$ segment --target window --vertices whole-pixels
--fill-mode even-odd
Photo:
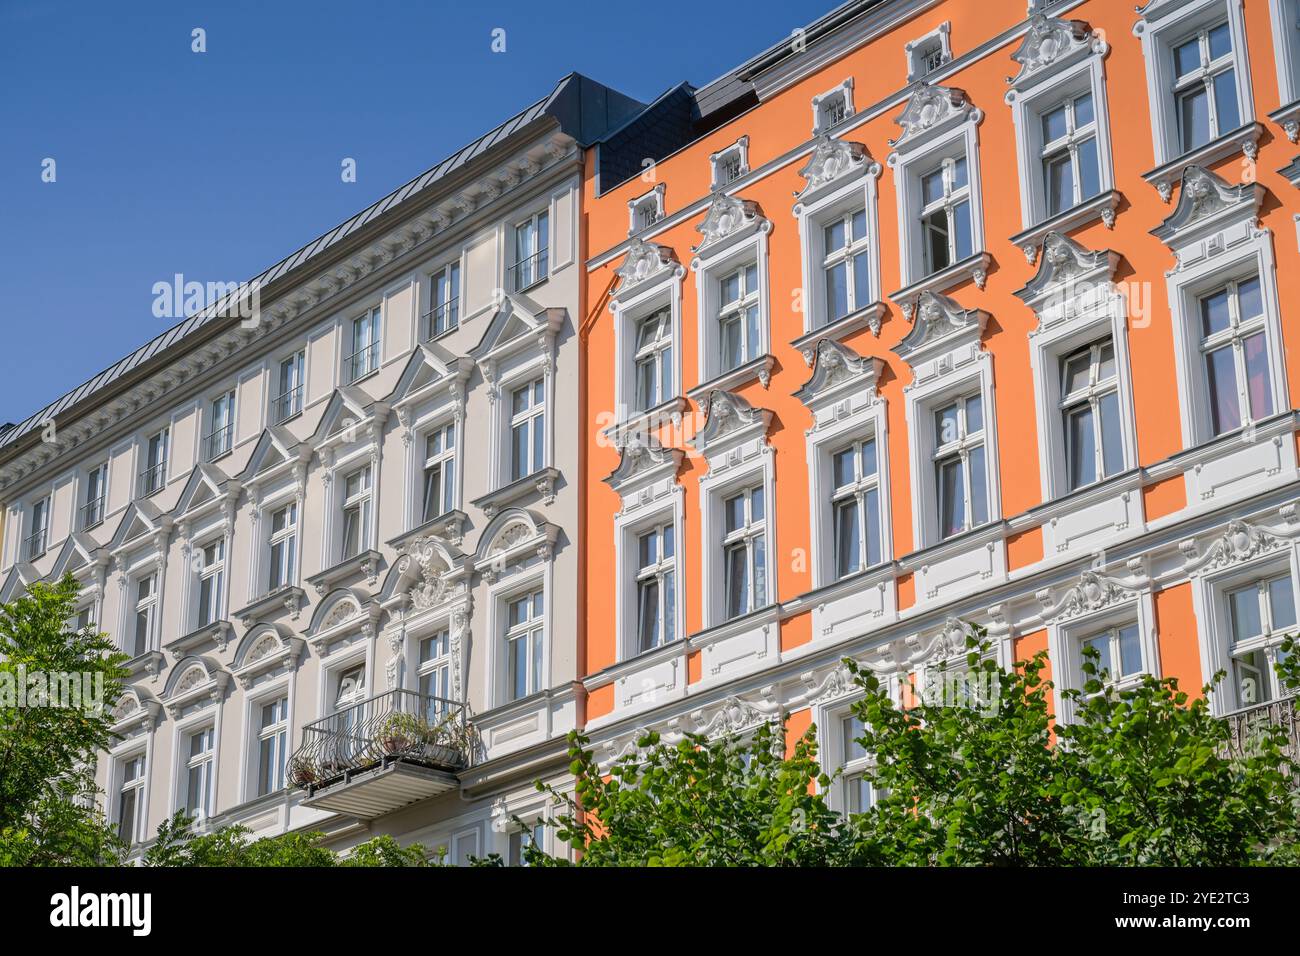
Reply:
[[[272,701],[258,705],[259,720],[257,735],[257,795],[261,796],[281,790],[284,786],[288,741],[288,697],[280,697]]]
[[[823,271],[825,279],[827,324],[832,323],[871,303],[870,263],[868,252],[867,220],[865,207],[846,213],[823,225]]]
[[[381,308],[375,307],[365,314],[352,320],[352,353],[345,362],[347,381],[351,384],[376,371],[379,367],[381,338]]]
[[[338,677],[334,702],[334,713],[340,713],[363,701],[365,693],[365,668],[363,664],[351,667],[341,672]]]
[[[934,412],[935,444],[933,457],[938,495],[939,531],[940,539],[949,537],[988,522],[988,500],[982,398],[978,393],[945,404]]]
[[[630,225],[629,236],[649,228],[663,219],[664,214],[663,205],[663,189],[662,184],[654,190],[629,202]]]
[[[1091,92],[1070,98],[1041,115],[1042,165],[1048,216],[1054,216],[1101,192],[1097,132]]]
[[[225,538],[220,538],[198,550],[201,563],[199,567],[197,627],[202,627],[215,623],[222,613],[222,603],[226,550]]]
[[[234,408],[235,394],[233,390],[220,396],[212,401],[210,412],[210,431],[205,440],[204,449],[206,461],[212,462],[230,452],[233,444],[234,424]]]
[[[1121,626],[1112,627],[1083,639],[1081,643],[1081,650],[1094,650],[1099,658],[1094,662],[1097,669],[1096,678],[1109,685],[1136,676],[1143,671],[1142,650],[1138,623],[1131,623]]]
[[[513,390],[511,396],[511,480],[517,480],[545,467],[544,443],[545,430],[544,379],[540,379]]]
[[[635,411],[645,411],[669,400],[675,393],[673,385],[673,349],[671,311],[669,307],[665,307],[636,322],[635,383]]]
[[[842,122],[854,113],[852,101],[852,79],[845,81],[840,87],[814,98],[814,133],[821,133]]]
[[[1069,489],[1074,490],[1119,472],[1123,468],[1124,452],[1114,348],[1109,337],[1070,353],[1061,359],[1061,411],[1065,443]]]
[[[759,357],[761,347],[759,297],[760,293],[756,264],[749,264],[723,277],[720,283],[720,307],[718,316],[721,372],[729,371]]]
[[[213,727],[207,727],[189,735],[187,741],[186,784],[184,808],[187,816],[202,820],[212,814],[212,782],[214,762],[213,737]]]
[[[969,180],[966,157],[944,160],[939,167],[920,177],[921,205],[920,218],[925,274],[932,274],[970,256],[973,250]]]
[[[843,792],[843,806],[848,814],[866,813],[875,802],[876,797],[872,784],[865,774],[871,764],[867,752],[859,740],[865,735],[864,723],[851,713],[840,718],[843,761],[840,784]]]
[[[367,465],[347,476],[344,486],[342,551],[341,560],[346,560],[356,556],[369,547],[371,518],[371,467]]]
[[[1198,300],[1200,327],[1200,345],[1213,434],[1218,435],[1238,428],[1245,422],[1265,418],[1274,413],[1262,292],[1258,276],[1233,282]]]
[[[950,23],[946,22],[926,35],[908,43],[904,47],[907,57],[909,83],[920,80],[952,60],[950,33]]]
[[[449,423],[437,428],[425,435],[425,460],[423,474],[422,520],[426,522],[455,509],[455,423]]]
[[[458,327],[460,276],[460,263],[452,263],[432,276],[431,285],[432,308],[427,317],[428,324],[426,338],[433,338]]]
[[[50,499],[46,497],[38,501],[33,505],[31,513],[31,531],[26,541],[26,560],[34,560],[45,554],[48,544]]]
[[[733,619],[767,604],[765,516],[764,490],[760,486],[724,499],[724,536],[722,544],[724,563],[724,586],[726,618]]]
[[[1267,652],[1289,633],[1294,633],[1297,622],[1293,586],[1289,573],[1259,581],[1248,586],[1228,591],[1226,595],[1231,643],[1230,651],[1232,672],[1230,677],[1239,708],[1266,702],[1275,696],[1274,673]]]
[[[119,765],[120,779],[117,806],[117,831],[119,839],[128,844],[134,844],[139,838],[145,780],[145,756],[141,754],[124,759]]]
[[[417,673],[418,693],[425,698],[426,718],[434,723],[447,715],[451,696],[451,663],[449,647],[449,631],[444,628],[420,641]]]
[[[548,212],[542,211],[515,226],[515,261],[513,267],[514,278],[513,287],[515,291],[521,291],[547,279],[549,267],[549,243]]]
[[[270,565],[268,585],[271,591],[293,583],[295,579],[298,512],[298,504],[294,502],[272,512],[269,543],[270,547]]]
[[[73,623],[73,631],[82,632],[93,627],[93,606],[89,605],[79,609]]]
[[[737,142],[710,156],[712,175],[712,187],[716,192],[736,181],[749,172],[748,155],[748,136],[740,138]]]
[[[301,413],[303,408],[305,352],[299,351],[279,362],[277,399],[273,402],[272,417],[273,423],[280,424]]]
[[[132,657],[139,657],[151,650],[153,646],[158,598],[158,577],[156,571],[137,579],[134,609],[134,627]]]
[[[348,763],[370,746],[361,728],[366,708],[358,706],[365,700],[366,676],[364,664],[350,667],[339,674],[335,692],[333,713],[337,715],[331,722],[331,729],[337,730],[337,735],[332,737],[328,746],[335,750],[331,757],[339,763]]]
[[[542,822],[535,822],[527,829],[518,829],[512,830],[509,836],[509,866],[527,866],[525,859],[525,848],[531,846],[542,848],[544,836],[544,828]]]
[[[639,535],[637,539],[638,566],[636,576],[636,630],[638,651],[645,652],[676,639],[675,546],[675,534],[673,525],[669,524],[654,528]]]
[[[84,531],[99,525],[103,522],[105,515],[106,493],[107,465],[101,465],[90,470],[86,479],[86,489],[80,515],[80,528]]]
[[[145,466],[140,475],[140,497],[147,497],[156,493],[165,486],[169,447],[169,429],[165,428],[149,438],[145,447]]]
[[[841,578],[877,564],[881,561],[881,538],[879,508],[879,484],[876,442],[871,438],[856,442],[832,455],[832,474],[834,487],[831,504],[834,534],[834,556],[836,577]]]
[[[1173,91],[1179,146],[1182,152],[1188,152],[1211,141],[1241,125],[1231,33],[1227,21],[1202,30],[1172,47],[1174,87]]]
[[[544,596],[540,590],[508,601],[505,641],[507,666],[506,681],[507,701],[516,701],[542,690],[543,643],[544,631]]]

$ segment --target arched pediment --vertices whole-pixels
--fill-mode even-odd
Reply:
[[[314,637],[319,633],[329,631],[345,623],[354,621],[359,623],[370,620],[365,611],[370,603],[369,597],[352,588],[338,588],[326,595],[317,606],[313,614],[307,633]]]
[[[267,622],[259,622],[250,626],[237,645],[233,660],[233,668],[239,669],[283,650],[294,636],[288,629],[276,624]]]
[[[558,529],[528,509],[512,508],[499,512],[484,530],[475,553],[475,564],[495,562],[512,557],[528,546],[534,545],[549,549],[558,535]]]

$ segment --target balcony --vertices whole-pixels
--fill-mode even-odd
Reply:
[[[1288,740],[1283,750],[1293,760],[1300,761],[1300,713],[1297,708],[1297,696],[1290,696],[1233,712],[1225,716],[1229,731],[1228,753],[1232,756],[1241,756],[1245,754],[1257,729],[1263,726],[1280,726],[1286,730]]]
[[[459,787],[456,774],[470,765],[475,751],[465,704],[403,690],[393,690],[369,698],[304,727],[302,744],[287,764],[290,783],[306,792],[304,805],[369,820]]]
[[[509,267],[509,272],[511,288],[516,292],[521,292],[545,280],[548,276],[549,256],[549,249],[543,247],[540,251],[520,260]]]
[[[300,385],[289,389],[275,399],[272,404],[271,418],[274,424],[279,425],[284,423],[301,413],[303,408],[303,386]]]
[[[138,478],[138,497],[147,498],[162,490],[166,483],[167,460],[162,460],[142,471]]]
[[[47,552],[48,529],[41,528],[25,539],[23,551],[25,560],[33,561],[41,557]]]
[[[204,438],[204,445],[205,461],[211,463],[229,453],[233,446],[233,423],[216,429]]]
[[[429,341],[457,327],[458,323],[459,297],[453,297],[425,314],[424,341]]]
[[[379,343],[377,341],[359,349],[345,359],[344,364],[348,384],[354,384],[363,378],[377,371],[379,366]]]
[[[86,502],[80,509],[79,528],[82,531],[90,530],[103,522],[105,515],[105,497],[101,495]]]

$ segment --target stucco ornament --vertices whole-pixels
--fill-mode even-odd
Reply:
[[[805,166],[799,170],[799,175],[806,179],[805,193],[814,191],[838,178],[865,161],[866,155],[865,147],[862,143],[844,141],[824,134],[818,138],[817,144]]]
[[[673,266],[673,254],[670,249],[639,239],[633,239],[623,263],[616,271],[621,280],[620,289],[627,289]]]
[[[427,609],[440,603],[446,594],[447,586],[443,573],[446,569],[432,541],[428,537],[418,539],[407,547],[408,555],[419,569],[420,578],[412,587],[409,592],[412,602],[416,609]]]
[[[273,635],[267,634],[259,640],[250,650],[246,658],[246,663],[251,663],[262,659],[269,656],[279,649],[279,642]]]
[[[320,625],[320,630],[325,630],[348,621],[359,614],[359,609],[355,602],[344,600],[335,605]]]

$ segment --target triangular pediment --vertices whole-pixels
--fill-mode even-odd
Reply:
[[[538,337],[556,333],[562,321],[563,310],[543,307],[524,294],[516,293],[504,297],[501,305],[493,315],[480,341],[469,353],[476,362],[481,362],[506,351],[511,351],[518,345],[527,341],[535,343]]]
[[[174,510],[177,515],[187,514],[223,499],[227,493],[230,480],[218,466],[210,463],[200,462],[192,471]]]
[[[50,580],[56,581],[69,573],[79,577],[86,569],[94,564],[99,547],[92,537],[84,533],[75,533],[68,536],[55,560],[49,575]]]
[[[131,503],[126,509],[108,546],[109,550],[113,551],[161,530],[169,530],[163,526],[169,522],[160,510],[147,499],[140,499]]]
[[[343,386],[335,389],[311,439],[312,444],[320,443],[345,433],[359,423],[370,418],[373,404],[365,393],[352,386]]]
[[[238,477],[240,481],[246,484],[255,478],[291,461],[303,460],[306,456],[299,450],[302,444],[294,437],[292,433],[281,427],[271,425],[262,432],[245,468]]]
[[[404,368],[396,386],[388,399],[391,404],[396,405],[434,384],[467,381],[471,365],[469,360],[455,355],[435,342],[418,345]]]

